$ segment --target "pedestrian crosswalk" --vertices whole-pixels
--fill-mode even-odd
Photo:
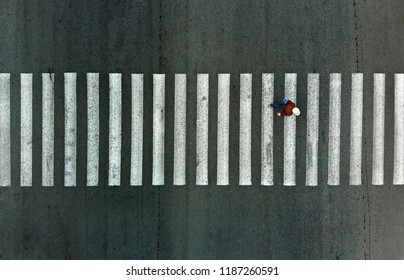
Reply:
[[[330,73],[327,77],[314,73],[307,74],[307,92],[298,93],[297,73],[284,73],[284,98],[296,101],[299,93],[307,97],[306,128],[306,149],[302,152],[296,142],[297,124],[295,116],[279,119],[284,125],[283,150],[283,182],[274,182],[274,112],[270,105],[274,100],[274,82],[277,77],[272,73],[264,73],[258,77],[248,72],[239,74],[239,123],[230,122],[231,102],[231,74],[223,73],[215,76],[205,73],[196,74],[196,101],[195,140],[195,163],[189,163],[187,144],[187,112],[188,78],[188,74],[175,74],[173,92],[166,87],[167,79],[165,74],[152,74],[152,109],[152,128],[144,127],[145,97],[145,81],[149,76],[138,74],[130,74],[131,106],[130,147],[124,147],[122,126],[123,108],[123,76],[119,73],[109,73],[108,150],[100,150],[100,75],[96,73],[86,73],[87,87],[86,186],[97,186],[100,171],[99,158],[103,155],[108,155],[108,186],[122,185],[121,175],[123,168],[130,168],[130,186],[141,186],[148,178],[144,178],[144,158],[147,153],[151,154],[151,181],[153,185],[165,185],[166,164],[172,164],[172,185],[211,185],[214,181],[218,185],[230,185],[230,128],[234,125],[238,126],[238,185],[251,185],[253,181],[252,158],[254,148],[252,144],[253,112],[253,79],[261,79],[261,121],[260,150],[257,154],[261,155],[260,181],[262,186],[271,186],[280,183],[285,186],[296,186],[296,169],[305,169],[305,186],[319,186],[319,157],[328,157],[327,185],[341,185],[341,111],[342,73]],[[77,142],[78,138],[77,73],[65,73],[61,78],[52,73],[42,73],[42,80],[42,186],[53,186],[55,182],[55,168],[63,168],[65,186],[77,186]],[[393,185],[404,185],[404,74],[394,74],[394,159],[385,159],[385,74],[376,72],[373,76],[373,145],[371,179],[373,185],[385,184],[384,163],[388,160],[393,161]],[[354,72],[351,76],[351,98],[349,148],[349,185],[360,185],[364,182],[362,161],[364,113],[364,74]],[[20,180],[21,186],[28,187],[33,185],[33,103],[34,90],[32,73],[21,73],[20,78]],[[11,152],[11,96],[12,81],[9,73],[0,73],[0,186],[11,186],[11,160],[13,156]],[[64,166],[55,166],[55,127],[61,124],[55,122],[55,79],[64,79]],[[327,109],[329,114],[328,135],[328,154],[319,154],[319,144],[321,136],[319,132],[321,95],[320,88],[320,79],[328,80],[329,100]],[[216,163],[209,161],[211,124],[210,99],[215,94],[217,98],[217,120],[215,149],[217,157]],[[166,122],[173,123],[174,133],[172,158],[166,156]],[[173,120],[166,120],[166,94],[174,96],[174,111]],[[123,150],[130,150],[130,167],[122,166],[122,154]],[[305,154],[305,167],[297,166],[296,153]],[[195,182],[190,182],[186,175],[190,165],[195,170]],[[216,178],[212,178],[208,167],[213,164],[216,170]],[[152,150],[143,150],[145,140],[152,142]],[[145,139],[145,129],[152,129],[152,139]],[[210,79],[217,79],[217,89],[210,88]]]

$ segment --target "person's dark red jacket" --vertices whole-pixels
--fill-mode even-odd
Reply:
[[[284,105],[284,108],[281,114],[281,116],[289,116],[293,115],[292,109],[296,107],[296,104],[289,100],[288,99],[287,104]]]

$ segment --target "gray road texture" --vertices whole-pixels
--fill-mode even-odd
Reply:
[[[381,1],[371,0],[336,1],[286,0],[205,0],[115,1],[99,0],[77,1],[20,1],[2,0],[0,4],[0,72],[12,73],[12,188],[0,188],[0,259],[404,259],[404,187],[392,186],[393,130],[393,73],[403,72],[404,58],[404,2],[400,0]],[[306,73],[319,72],[321,79],[320,140],[319,155],[327,155],[328,131],[328,74],[334,72],[343,73],[343,112],[341,174],[341,187],[326,186],[327,156],[321,156],[319,160],[320,187],[305,187],[305,168],[306,118],[304,113],[297,121],[297,187],[281,187],[283,159],[283,123],[275,119],[275,187],[260,187],[260,131],[261,81],[258,77],[265,72],[275,72],[275,98],[283,97],[284,72],[298,73],[298,104],[302,111],[306,111]],[[100,187],[85,187],[86,161],[86,72],[100,72],[101,130],[101,150],[108,150],[108,72],[123,72],[123,120],[123,147],[130,147],[130,73],[145,73],[144,117],[145,139],[152,139],[152,73],[167,74],[166,117],[166,168],[166,187],[151,186],[152,141],[144,142],[144,187],[129,187],[130,152],[122,154],[122,187],[107,187],[107,152],[100,159]],[[211,186],[195,186],[195,164],[196,73],[209,73],[211,89],[217,88],[217,73],[231,73],[231,122],[237,125],[239,109],[239,73],[253,73],[253,187],[238,187],[238,125],[231,126],[230,187],[216,187],[216,94],[210,94],[209,175]],[[63,188],[63,72],[78,72],[78,188]],[[41,188],[41,72],[55,72],[56,115],[55,140],[55,188]],[[187,173],[188,187],[172,187],[174,73],[188,73]],[[20,144],[19,75],[23,72],[34,73],[34,187],[20,188]],[[350,75],[355,72],[364,72],[364,111],[363,186],[349,186]],[[371,186],[372,130],[372,75],[377,72],[386,73],[386,109],[385,186]]]

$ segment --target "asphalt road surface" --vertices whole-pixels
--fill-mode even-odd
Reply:
[[[0,188],[0,259],[404,259],[404,187],[393,183],[394,123],[394,73],[403,73],[404,57],[404,2],[400,0],[382,1],[371,0],[335,1],[294,0],[258,1],[228,0],[112,1],[100,0],[78,1],[0,1],[0,73],[11,73],[11,187]],[[274,118],[274,186],[260,186],[261,158],[261,73],[275,73],[275,99],[283,99],[285,73],[297,73],[297,103],[302,112],[307,112],[307,73],[320,73],[320,102],[318,187],[305,186],[306,113],[297,118],[296,142],[300,150],[296,153],[296,186],[283,186],[283,122]],[[131,147],[130,73],[144,73],[144,126],[143,185],[139,187],[130,186],[130,152],[122,152],[121,186],[108,186],[108,153],[101,153],[99,187],[86,187],[87,120],[86,75],[90,72],[100,73],[100,151],[108,151],[109,73],[122,73],[122,147]],[[239,186],[239,125],[230,125],[230,145],[229,186],[217,186],[217,95],[209,94],[209,186],[195,185],[197,76],[200,72],[210,74],[209,87],[218,88],[217,74],[229,72],[231,79],[230,124],[239,124],[240,92],[240,73],[252,73],[252,186]],[[42,112],[41,73],[55,73],[55,187],[41,187],[41,126]],[[342,73],[341,168],[340,186],[327,186],[329,73]],[[187,186],[173,186],[174,104],[174,74],[187,74]],[[63,75],[68,72],[77,73],[77,187],[64,187],[64,88]],[[386,73],[386,109],[384,186],[372,186],[373,73]],[[152,186],[153,111],[152,78],[154,73],[166,74],[165,141],[165,186]],[[351,88],[351,73],[364,73],[363,114],[362,185],[349,186]],[[20,73],[33,73],[33,187],[20,187],[21,124]]]

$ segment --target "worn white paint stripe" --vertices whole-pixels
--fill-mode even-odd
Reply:
[[[240,77],[240,157],[239,185],[251,185],[251,132],[252,110],[252,74],[241,74]]]
[[[10,130],[10,74],[6,73],[0,73],[0,186],[11,186],[11,153],[10,149],[11,145]]]
[[[87,186],[98,186],[99,164],[99,73],[87,73],[87,122],[88,126],[87,141]]]
[[[164,144],[165,122],[165,74],[153,74],[153,166],[152,185],[164,185]]]
[[[328,158],[328,185],[340,185],[340,138],[341,116],[341,73],[331,73],[330,76],[330,86],[329,125],[329,135]]]
[[[218,118],[217,122],[218,127],[217,140],[217,185],[229,185],[229,127],[230,105],[230,74],[218,74]]]
[[[350,145],[350,185],[361,185],[362,153],[362,136],[363,102],[363,73],[353,73],[352,76],[351,103],[351,134]]]
[[[33,114],[32,110],[33,102],[33,87],[32,74],[21,74],[21,186],[32,186],[32,132],[32,118]]]
[[[175,106],[174,110],[175,114],[174,125],[174,164],[173,185],[186,185],[186,74],[175,74]]]
[[[76,97],[76,89],[77,73],[64,73],[65,99],[65,160],[65,171],[64,178],[65,186],[76,186],[76,174],[77,162],[76,158],[77,154],[76,142],[77,134],[77,123],[76,114],[77,110]]]
[[[208,138],[209,100],[209,74],[198,74],[197,77],[197,136],[196,159],[196,185],[208,185]]]
[[[400,73],[401,74],[395,74],[395,97],[394,101],[395,105],[394,120],[394,161],[393,184],[396,185],[404,185],[404,74]]]
[[[132,118],[131,137],[131,166],[130,181],[130,185],[134,186],[138,186],[142,185],[143,157],[143,83],[143,74],[131,74],[132,100]]]
[[[288,186],[292,186],[296,185],[295,179],[296,159],[296,117],[292,116],[284,117],[284,172],[283,185]],[[285,98],[290,100],[296,103],[297,79],[297,73],[286,73],[285,76]]]
[[[54,73],[42,73],[42,92],[43,90],[42,99],[42,186],[54,186]]]
[[[308,74],[308,86],[307,108],[310,108],[307,111],[307,131],[306,154],[306,186],[318,186],[318,153],[319,131],[319,74]]]
[[[109,87],[110,91],[109,104],[109,166],[109,172],[108,181],[110,186],[115,186],[120,185],[121,181],[120,172],[121,174],[121,133],[122,111],[122,87],[121,82],[122,74],[118,73],[109,73]]]
[[[263,73],[262,76],[262,89],[261,128],[261,185],[270,186],[274,184],[273,179],[273,118],[274,114],[270,104],[274,102],[274,77],[273,73]]]
[[[384,143],[385,109],[385,74],[374,74],[374,101],[373,124],[373,157],[372,180],[372,185],[384,185]]]

